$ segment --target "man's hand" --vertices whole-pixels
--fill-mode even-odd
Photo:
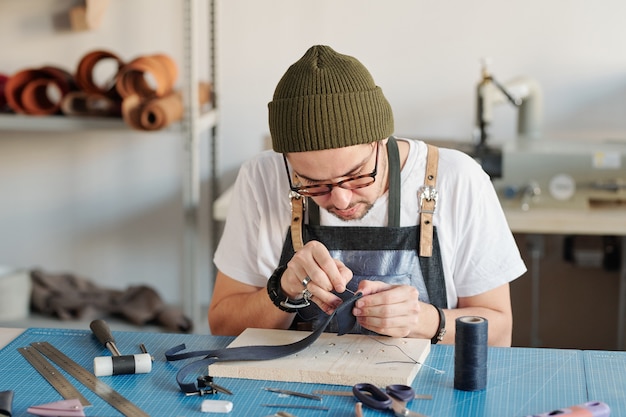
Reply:
[[[415,287],[406,285],[391,285],[383,282],[362,280],[359,284],[358,290],[364,295],[356,303],[353,312],[361,326],[377,333],[394,337],[408,337],[418,326],[421,309],[418,292]]]
[[[321,243],[317,241],[310,241],[299,250],[295,254],[287,264],[287,268],[281,279],[281,285],[283,292],[293,299],[301,298],[305,287],[312,295],[311,301],[315,302],[325,313],[330,314],[341,304],[342,300],[330,291],[341,293],[345,291],[346,285],[352,278],[352,271],[345,266],[341,261],[332,258],[327,248]]]

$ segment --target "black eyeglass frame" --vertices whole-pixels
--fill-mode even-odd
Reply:
[[[374,169],[371,173],[350,177],[338,182],[331,183],[317,184],[309,186],[294,186],[291,179],[286,154],[283,154],[284,163],[291,191],[305,197],[315,197],[325,195],[331,193],[334,187],[338,187],[349,190],[353,190],[367,187],[371,185],[375,182],[377,173],[380,142],[376,142],[376,147],[375,164]],[[373,180],[367,183],[354,186],[346,186],[347,183],[369,177]],[[307,192],[306,188],[319,188],[324,186],[326,190],[318,192]]]

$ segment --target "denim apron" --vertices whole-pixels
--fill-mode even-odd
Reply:
[[[353,278],[347,285],[348,291],[337,295],[344,299],[350,298],[357,289],[361,280],[381,281],[394,285],[409,285],[418,288],[420,301],[430,303],[442,308],[447,308],[446,288],[436,227],[432,226],[432,213],[434,209],[434,200],[430,210],[425,210],[422,202],[420,213],[415,214],[423,217],[419,226],[399,227],[401,198],[399,153],[395,137],[390,137],[387,144],[389,159],[389,184],[388,227],[374,227],[352,226],[340,227],[319,225],[319,208],[311,199],[296,206],[292,195],[292,218],[298,220],[302,219],[301,223],[289,229],[283,246],[279,265],[286,265],[295,252],[294,248],[311,240],[316,240],[324,244],[333,258],[341,260],[353,273]],[[328,317],[315,303],[307,307],[299,309],[291,328],[311,328],[315,330]],[[431,228],[432,236],[432,251],[420,252],[420,234],[424,233],[424,222]],[[425,182],[433,185],[416,191],[416,198],[424,198],[424,189],[436,194],[434,187],[436,179],[436,162],[433,173],[427,172]],[[336,333],[340,327],[337,322],[342,317],[336,317],[325,330]],[[373,333],[359,327],[358,322],[350,333]],[[436,154],[429,145],[429,155]],[[430,215],[425,222],[425,212]],[[307,217],[305,222],[305,204]],[[296,207],[301,207],[299,214]],[[302,326],[303,321],[308,323]]]

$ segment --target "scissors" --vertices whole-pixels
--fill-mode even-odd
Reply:
[[[399,384],[388,385],[384,391],[371,383],[358,383],[353,386],[352,392],[357,399],[369,407],[380,410],[391,410],[399,417],[427,417],[422,414],[411,411],[406,407],[406,403],[415,397],[415,391],[410,386]]]

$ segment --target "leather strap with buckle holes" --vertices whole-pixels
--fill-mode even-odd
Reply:
[[[294,252],[296,252],[303,247],[302,226],[303,221],[305,204],[304,202],[305,198],[296,193],[292,191],[290,194],[290,200],[292,216],[291,225],[291,233],[292,241]]]
[[[432,145],[426,145],[428,149],[424,185],[419,191],[418,198],[420,202],[420,233],[419,256],[428,257],[432,256],[433,240],[433,215],[436,207],[437,193],[435,186],[438,166],[438,148]]]

